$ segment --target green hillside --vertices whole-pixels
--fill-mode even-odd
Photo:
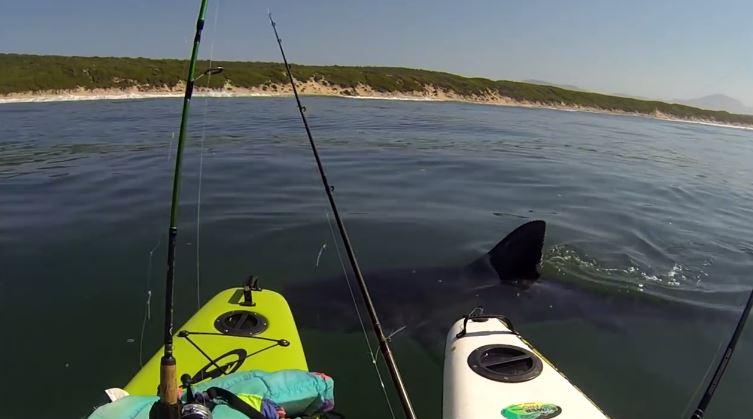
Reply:
[[[315,80],[322,83],[342,87],[347,95],[352,88],[360,84],[367,85],[380,92],[407,93],[421,90],[428,85],[467,96],[494,93],[516,100],[558,106],[578,106],[606,110],[633,112],[651,115],[657,112],[676,118],[713,120],[722,123],[753,125],[753,116],[732,114],[722,111],[705,110],[683,105],[621,97],[566,89],[552,86],[510,81],[494,81],[482,78],[469,78],[442,72],[392,67],[318,66],[293,65],[294,74],[298,80]],[[0,54],[0,65],[3,75],[0,79],[0,94],[53,90],[138,87],[144,89],[163,87],[175,87],[183,78],[187,64],[186,60],[104,57],[76,57]],[[211,87],[221,87],[228,81],[234,86],[243,88],[260,87],[287,82],[281,64],[262,62],[226,62],[218,61],[213,64],[225,67],[223,74],[211,78]],[[207,68],[207,62],[200,62],[198,69]]]

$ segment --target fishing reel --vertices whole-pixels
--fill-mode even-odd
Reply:
[[[182,406],[180,414],[180,419],[212,419],[212,414],[211,410],[202,404],[196,403],[189,403]]]
[[[181,419],[212,419],[212,409],[215,405],[212,401],[205,398],[203,393],[194,394],[194,393],[191,387],[191,377],[187,374],[183,374],[181,377],[181,382],[186,391],[186,397],[187,403],[181,407],[180,416]]]

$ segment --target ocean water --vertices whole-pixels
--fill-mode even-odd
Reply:
[[[740,310],[753,283],[753,132],[636,117],[463,104],[320,98],[305,98],[311,125],[364,270],[463,264],[484,253],[512,229],[530,218],[549,222],[542,281],[560,281],[609,293],[690,302],[700,310]],[[0,105],[0,316],[3,326],[1,393],[10,397],[3,411],[13,417],[85,417],[102,398],[102,389],[123,385],[159,346],[163,272],[171,176],[180,108],[180,99],[10,104]],[[326,218],[327,206],[293,102],[285,98],[195,99],[184,165],[179,226],[176,320],[180,323],[215,292],[237,284],[251,272],[262,277],[264,287],[275,288],[338,274],[340,270]],[[613,418],[687,418],[734,326],[734,320],[709,327],[675,316],[646,320],[628,305],[621,305],[618,327],[601,328],[599,314],[574,321],[521,324],[522,333]],[[362,336],[330,330],[301,330],[311,369],[328,372],[337,379],[337,408],[348,417],[390,417]],[[401,332],[392,341],[421,418],[440,417],[442,357]],[[707,418],[747,418],[753,406],[747,391],[753,383],[753,332],[746,331]],[[152,318],[143,323],[150,290]]]

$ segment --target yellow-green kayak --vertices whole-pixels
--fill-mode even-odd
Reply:
[[[283,296],[271,290],[251,290],[240,288],[233,288],[218,293],[183,325],[174,336],[174,354],[177,361],[178,375],[188,374],[194,383],[238,371],[259,370],[268,372],[291,369],[308,371],[305,355],[291,310]],[[128,383],[125,390],[132,395],[157,395],[160,373],[160,359],[163,353],[163,347],[157,352]],[[250,291],[252,303],[247,298]]]

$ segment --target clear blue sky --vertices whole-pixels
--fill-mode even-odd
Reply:
[[[535,79],[574,85],[593,90],[654,98],[691,98],[713,93],[723,93],[753,105],[753,0],[674,0],[495,0],[461,1],[428,0],[400,1],[323,0],[319,1],[211,0],[202,56],[207,57],[213,44],[214,58],[238,60],[279,60],[266,15],[267,7],[275,14],[292,62],[316,64],[350,64],[403,66],[442,70],[466,75],[515,80]],[[199,0],[141,0],[119,1],[95,0],[0,0],[0,51],[47,54],[165,57],[187,57]],[[217,26],[213,24],[219,6]]]

